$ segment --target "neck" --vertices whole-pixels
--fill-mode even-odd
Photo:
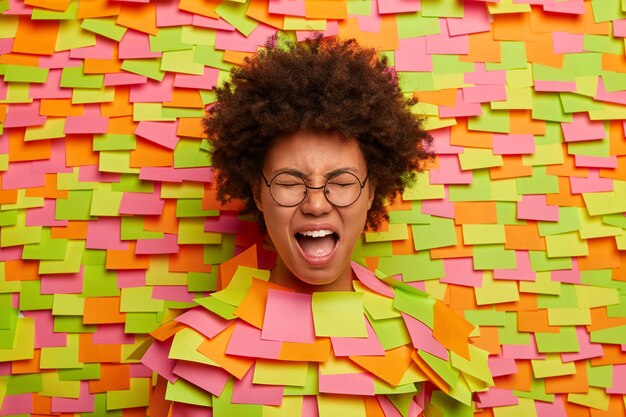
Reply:
[[[276,266],[271,272],[270,282],[293,290],[300,293],[307,293],[335,291],[353,291],[352,282],[352,272],[350,267],[347,275],[327,284],[314,285],[304,282],[293,274],[282,261],[279,256]]]

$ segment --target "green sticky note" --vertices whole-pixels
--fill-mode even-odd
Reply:
[[[129,192],[141,192],[152,193],[154,190],[154,183],[150,181],[141,180],[137,175],[127,174],[121,174],[119,178],[119,182],[112,183],[110,188],[114,191]]]
[[[538,63],[534,63],[532,67],[532,72],[534,80],[549,81],[574,81],[574,68],[571,64],[570,66],[565,65],[561,68],[544,65]]]
[[[99,169],[101,172],[126,173],[139,174],[139,168],[131,168],[130,163],[130,153],[126,152],[106,151],[101,151],[99,154]]]
[[[71,1],[65,10],[61,11],[42,8],[34,8],[32,12],[32,20],[65,20],[74,19],[77,17],[78,9],[78,5],[79,5],[77,1]]]
[[[591,315],[589,309],[569,308],[548,308],[548,323],[552,326],[564,326],[587,325],[591,325]]]
[[[517,329],[518,324],[517,313],[515,312],[506,312],[505,315],[506,321],[505,325],[497,328],[500,341],[501,345],[528,345],[531,341],[529,333],[523,332],[519,332]]]
[[[324,19],[308,19],[303,17],[289,16],[285,16],[283,23],[283,30],[288,31],[325,31],[327,28],[327,21]]]
[[[383,296],[370,290],[358,281],[354,280],[353,285],[355,291],[363,293],[363,303],[368,317],[371,317],[369,321],[377,320],[400,317],[400,313],[393,308],[393,299],[388,297]]]
[[[53,302],[53,295],[47,295],[41,294],[40,287],[42,282],[38,281],[23,281],[22,283],[20,297],[20,310],[26,311],[33,310],[48,310],[52,308]]]
[[[515,250],[506,250],[503,244],[486,244],[482,245],[477,245],[473,247],[474,270],[505,269],[516,269],[516,261]]]
[[[504,326],[506,323],[506,314],[503,312],[492,309],[490,310],[466,310],[463,317],[475,326]]]
[[[195,50],[194,62],[203,64],[207,66],[217,68],[222,70],[229,71],[234,66],[228,63],[223,60],[224,55],[224,51],[216,50],[213,46],[205,45],[198,45]],[[225,73],[226,78],[228,73]],[[218,85],[222,83],[218,83]]]
[[[427,214],[422,214],[422,205],[420,201],[411,201],[411,210],[396,210],[389,212],[390,220],[391,224],[397,223],[404,224],[429,224],[431,221],[431,216]]]
[[[150,50],[153,52],[173,51],[191,49],[193,45],[192,44],[181,41],[183,26],[175,26],[173,27],[161,27],[156,35],[150,35],[149,38]]]
[[[120,192],[112,191],[109,184],[103,184],[102,188],[93,191],[90,213],[91,216],[119,216],[119,210],[123,194]]]
[[[12,346],[6,348],[0,349],[0,361],[5,362],[21,360],[33,359],[34,355],[35,331],[34,320],[31,318],[18,318],[15,329]],[[25,296],[21,295],[20,301]]]
[[[173,383],[168,381],[165,398],[167,400],[200,406],[208,407],[212,405],[212,398],[211,394],[187,382],[184,379],[180,378]]]
[[[399,39],[404,39],[430,35],[439,34],[440,30],[439,17],[431,17],[425,16],[420,12],[415,12],[411,13],[400,13],[395,15],[396,22],[398,30]],[[351,1],[347,1],[349,9],[351,5],[359,2]],[[369,15],[370,11],[368,8],[366,15]]]
[[[422,251],[412,255],[404,255],[400,257],[400,273],[402,273],[403,281],[406,282],[412,282],[419,281],[442,278],[445,274],[443,260],[439,259],[431,259],[429,251]],[[383,267],[379,268],[384,271]]]
[[[543,379],[538,379],[532,378],[531,386],[530,391],[512,390],[513,394],[521,399],[529,399],[547,402],[554,402],[555,394],[546,394],[545,383]]]
[[[545,236],[548,258],[558,257],[587,256],[589,252],[586,240],[581,240],[578,232],[571,232],[567,233]]]
[[[82,240],[68,240],[64,258],[61,260],[40,260],[38,274],[76,273],[79,273],[81,265],[83,252],[84,252],[86,243]]]
[[[94,135],[93,142],[93,151],[117,151],[134,150],[136,147],[136,136],[133,134],[122,134],[108,133],[106,134]]]
[[[407,314],[425,324],[431,328],[434,326],[434,311],[435,299],[433,298],[418,296],[411,294],[406,291],[400,289],[395,291],[395,296],[393,302],[393,307],[397,310]]]
[[[219,6],[215,8],[215,12],[223,19],[233,26],[246,37],[258,26],[259,22],[247,16],[246,12],[250,4],[250,2],[241,3],[232,1],[226,1],[219,4]]]
[[[6,395],[16,395],[28,393],[36,392],[41,390],[43,386],[42,375],[41,373],[34,373],[30,374],[21,374],[11,375],[11,376],[6,387]]]
[[[435,91],[433,75],[431,72],[398,72],[398,76],[399,84],[401,91],[405,92],[424,91]]]
[[[29,141],[60,138],[65,136],[64,130],[66,118],[61,118],[47,117],[43,125],[28,127],[26,130],[24,137],[24,142]]]
[[[101,367],[99,363],[83,363],[82,368],[74,369],[67,369],[59,370],[59,379],[63,381],[68,380],[78,381],[83,380],[96,380],[100,379],[101,375],[100,371]]]
[[[188,276],[187,291],[197,293],[204,292],[212,292],[217,290],[217,267],[214,267],[212,271],[208,273],[192,272],[188,272]]]
[[[40,369],[56,369],[61,368],[66,369],[81,368],[82,364],[79,360],[79,334],[68,334],[66,346],[58,347],[41,347]]]
[[[51,231],[48,227],[41,230],[41,240],[37,243],[24,245],[22,259],[36,259],[57,260],[61,260],[65,259],[66,252],[68,243],[68,239],[55,239],[51,238]]]
[[[537,294],[537,302],[538,308],[579,308],[576,293],[575,286],[568,284],[561,284],[559,293],[557,297],[553,295],[547,295]]]
[[[558,177],[548,174],[545,166],[534,166],[532,169],[532,175],[530,176],[516,178],[517,189],[520,194],[551,194],[559,192]]]
[[[338,416],[347,417],[366,417],[366,411],[365,402],[363,398],[356,396],[334,395],[321,395],[317,397],[318,413],[320,417],[334,417]]]
[[[597,23],[604,22],[621,19],[625,17],[622,11],[622,5],[620,0],[591,0],[591,4],[593,12],[594,20]]]
[[[120,290],[117,285],[117,280],[115,271],[106,270],[104,265],[84,265],[84,282],[82,295],[85,297],[111,297],[120,295]]]
[[[590,112],[590,119],[592,111],[604,111],[607,107],[604,103],[596,102],[593,98],[573,93],[565,93],[563,92],[558,94],[560,94],[562,106],[565,113]]]
[[[506,242],[504,225],[496,224],[464,224],[462,227],[464,243],[466,245],[497,244]]]
[[[103,87],[104,79],[104,75],[100,74],[85,74],[82,65],[77,67],[67,67],[63,68],[61,77],[60,86],[66,88],[82,88],[99,89]]]
[[[82,321],[83,321],[83,317],[73,316],[55,316],[54,319],[54,328],[53,326],[55,332],[72,333],[93,333],[97,330],[95,325],[84,325]]]
[[[414,200],[422,200],[441,199],[445,197],[445,187],[441,184],[430,184],[429,175],[428,171],[426,171],[417,175],[417,181],[410,187],[406,187],[402,195],[402,199],[405,201]]]
[[[535,92],[533,95],[533,104],[532,117],[533,119],[560,122],[571,122],[572,118],[571,114],[566,114],[564,111],[560,96],[553,93],[539,92]]]
[[[198,218],[194,217],[192,218],[182,218],[179,220],[178,237],[178,244],[219,244],[221,240],[221,233],[213,232],[204,232],[204,218]]]
[[[161,232],[157,232],[145,230],[144,225],[144,218],[139,216],[128,217],[121,217],[121,224],[120,228],[121,232],[121,240],[125,241],[128,240],[151,239],[162,239],[165,235]]]
[[[464,8],[463,4],[455,1],[439,1],[437,2],[425,2],[421,7],[421,12],[422,16],[435,17],[462,18],[464,15]]]
[[[580,348],[576,332],[576,328],[573,326],[561,326],[558,333],[550,333],[536,332],[535,334],[538,351],[542,353],[554,353],[575,352],[579,352]]]
[[[234,319],[235,317],[234,312],[237,307],[220,300],[217,298],[210,296],[209,297],[199,298],[194,299],[195,302],[210,311],[228,320]]]
[[[127,29],[124,27],[116,25],[114,18],[87,18],[82,21],[81,27],[86,30],[114,40],[118,42],[121,40]]]
[[[315,332],[318,337],[326,336],[343,337],[366,337],[367,333],[363,313],[363,294],[354,292],[324,292],[322,293],[314,293],[312,297],[312,306]],[[342,320],[338,320],[339,316]]]
[[[608,365],[592,366],[588,360],[586,364],[588,380],[590,386],[605,388],[611,387],[613,385],[612,376],[612,365]]]
[[[459,371],[453,367],[451,365],[449,362],[438,357],[428,353],[422,350],[418,350],[417,353],[447,384],[453,387],[456,385],[457,380],[459,376]]]
[[[562,147],[560,143],[552,143],[548,144],[535,145],[535,153],[528,155],[522,155],[522,161],[523,165],[527,166],[550,165],[558,165],[564,163],[564,156],[562,151]]]
[[[84,298],[76,294],[59,294],[53,294],[54,299],[53,300],[52,314],[55,316],[63,315],[76,316],[82,316],[84,313]]]
[[[176,359],[200,363],[213,366],[217,366],[217,364],[196,350],[207,338],[195,330],[186,327],[176,333],[173,340],[168,357],[171,359]]]
[[[226,234],[222,234],[222,241],[218,244],[204,245],[204,257],[203,264],[220,264],[233,257],[235,245],[235,236],[232,234]]]
[[[92,191],[88,190],[69,190],[67,199],[62,199],[60,198],[56,200],[55,220],[90,220],[94,218],[90,214],[92,195]]]
[[[181,138],[176,145],[174,152],[174,166],[177,168],[182,168],[201,167],[210,166],[210,161],[206,152],[200,149],[200,141],[197,140]]]
[[[107,391],[107,409],[122,409],[140,407],[144,407],[149,405],[149,397],[151,389],[151,378],[130,378],[130,388],[127,390],[115,390]]]
[[[454,202],[459,201],[492,201],[491,180],[489,176],[489,171],[485,169],[486,170],[477,170],[472,172],[473,176],[472,183],[467,185],[456,185],[452,184],[448,185],[449,197],[450,201]]]
[[[147,77],[154,80],[161,81],[165,75],[165,72],[161,70],[161,58],[153,58],[149,59],[125,59],[122,64],[121,68],[126,71]],[[147,103],[134,103],[135,105],[140,104],[149,104]]]
[[[219,216],[219,210],[207,210],[202,208],[202,199],[181,199],[176,201],[176,217],[212,217]]]
[[[180,39],[181,43],[191,45],[203,45],[214,46],[216,38],[217,32],[216,30],[199,27],[191,26],[183,26],[180,35]]]
[[[21,210],[16,213],[16,224],[8,226],[2,228],[2,233],[0,236],[0,247],[20,246],[21,245],[36,244],[41,241],[42,227],[40,226],[26,226],[26,210]]]
[[[163,324],[163,314],[147,312],[149,313],[141,312],[143,313],[126,313],[126,318],[124,332],[130,334],[144,334],[149,333],[156,329]]]
[[[96,39],[94,33],[83,29],[81,26],[82,20],[74,19],[60,21],[59,30],[55,47],[56,52],[63,51],[96,45]]]
[[[371,11],[371,6],[372,0],[353,0],[347,2],[347,10],[349,15],[369,16]]]
[[[571,258],[567,257],[557,258],[549,258],[546,251],[528,251],[530,258],[532,270],[536,272],[541,271],[547,271],[568,269],[572,269],[572,262]]]
[[[524,69],[528,67],[525,46],[525,42],[507,41],[500,41],[501,57],[500,63],[486,62],[486,69],[490,71],[493,70],[509,70]]]
[[[253,381],[255,384],[274,385],[304,386],[306,384],[309,364],[305,362],[278,361],[257,359],[254,370]]]
[[[270,275],[270,271],[247,267],[245,266],[239,266],[235,272],[228,286],[222,290],[212,294],[212,297],[216,298],[233,306],[237,306],[241,303],[248,293],[254,279],[258,279],[264,281],[269,281]]]
[[[577,207],[559,207],[559,219],[557,222],[537,221],[538,228],[540,236],[544,236],[570,232],[579,230],[581,228],[579,219]]]
[[[123,312],[161,312],[164,308],[164,300],[154,299],[152,295],[152,287],[144,287],[121,288],[120,311]]]
[[[483,305],[513,302],[519,300],[519,294],[516,282],[504,280],[493,280],[493,274],[489,272],[485,272],[483,275],[483,280],[482,287],[475,287],[474,290],[478,306],[479,305]]]
[[[454,225],[454,220],[440,217],[433,216],[431,219],[431,223],[426,225],[411,225],[414,247],[416,251],[440,247],[452,246],[457,244],[457,240],[456,231]]]
[[[504,133],[508,133],[510,130],[510,121],[509,112],[505,111],[492,110],[488,104],[481,105],[482,110],[482,114],[478,116],[468,117],[468,130],[483,131]],[[478,149],[476,148],[469,148],[465,150],[470,149]]]
[[[404,240],[408,239],[408,230],[406,224],[389,224],[386,231],[373,232],[369,232],[365,233],[365,238],[366,242],[379,242],[383,241]]]
[[[44,83],[47,81],[49,69],[23,65],[6,64],[4,76],[4,82]]]
[[[204,72],[204,65],[193,61],[195,55],[195,51],[193,48],[184,50],[168,51],[163,53],[161,65],[161,70],[164,71],[188,74],[197,75],[202,75]]]
[[[179,118],[202,118],[205,114],[203,108],[195,108],[175,107],[163,106],[161,111],[163,120],[173,120]],[[205,149],[201,144],[205,143],[205,138],[199,141],[201,145],[200,148]]]
[[[561,288],[561,283],[558,281],[553,281],[549,272],[543,271],[545,272],[537,272],[536,276],[534,281],[524,281],[520,282],[520,291],[526,293],[546,294],[553,295],[559,295]]]

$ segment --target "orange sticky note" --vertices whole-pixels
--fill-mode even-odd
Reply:
[[[220,4],[223,0],[179,0],[179,9],[182,10],[216,19],[219,19],[220,16],[214,11]]]
[[[133,167],[171,167],[173,164],[173,152],[169,149],[156,144],[147,140],[144,140],[137,136],[136,141],[136,149],[130,152],[130,166]]]
[[[121,345],[117,344],[97,344],[93,342],[93,335],[89,333],[81,333],[79,336],[79,361],[86,363],[113,363],[120,362],[121,358]]]
[[[254,245],[243,252],[220,265],[219,270],[220,288],[226,288],[233,276],[235,272],[240,265],[252,268],[258,268],[257,254],[256,245]]]
[[[412,360],[416,363],[420,370],[428,377],[431,382],[445,393],[449,392],[449,387],[445,381],[418,355],[417,352],[412,352],[411,356]]]
[[[397,386],[400,382],[404,374],[411,364],[411,356],[413,349],[405,345],[384,352],[386,356],[350,356],[349,358],[357,364],[393,386]]]
[[[151,3],[139,4],[133,4],[123,3],[116,20],[116,24],[142,32],[154,35],[158,34],[158,29],[156,25],[156,3],[149,2]]]
[[[246,14],[250,17],[261,22],[278,29],[283,29],[284,25],[284,17],[280,15],[270,14],[268,10],[269,8],[269,0],[251,0],[248,7]]]
[[[83,106],[78,104],[72,104],[71,99],[42,99],[40,103],[40,114],[46,116],[51,116],[55,117],[62,116],[79,116],[83,115]]]
[[[89,382],[90,393],[101,393],[113,390],[126,390],[130,389],[130,365],[126,364],[112,364],[102,363],[100,370],[100,380],[93,380]]]
[[[305,17],[309,19],[325,19],[342,20],[348,18],[347,8],[346,0],[337,0],[330,2],[327,0],[305,0]]]
[[[9,141],[9,162],[18,162],[49,159],[51,156],[51,144],[49,140],[42,140],[26,142],[24,138],[25,129],[22,128],[8,129]]]
[[[84,303],[83,324],[102,324],[125,323],[126,319],[126,313],[120,313],[120,297],[89,297],[85,299]]]
[[[290,289],[265,281],[257,279],[252,279],[252,284],[245,298],[235,311],[234,314],[238,317],[250,324],[260,329],[262,329],[269,288],[286,291],[290,291]]]
[[[327,362],[330,352],[331,344],[329,338],[317,338],[314,343],[310,344],[291,342],[283,342],[280,350],[278,359],[283,360],[290,361]]]
[[[55,53],[55,48],[59,27],[59,21],[55,20],[31,20],[29,15],[20,17],[17,32],[13,41],[13,52],[19,52],[31,54],[46,55],[51,55]],[[35,36],[32,34],[38,34]]]
[[[130,241],[128,250],[107,250],[106,259],[106,269],[148,269],[150,262],[150,256],[146,255],[136,255],[135,253],[136,241]]]
[[[468,345],[468,339],[469,335],[475,327],[443,303],[437,299],[435,305],[434,326],[433,335],[443,346],[466,359],[470,360]]]
[[[108,0],[91,0],[87,1],[81,1],[79,4],[78,15],[76,16],[80,19],[115,16],[119,14],[120,8],[121,3],[117,2],[111,2]]]
[[[455,224],[497,224],[497,209],[496,202],[454,202]]]
[[[71,0],[25,0],[24,3],[26,5],[53,10],[61,11],[65,11],[71,2]]]
[[[197,350],[204,355],[218,364],[227,371],[239,379],[242,379],[254,362],[254,359],[235,356],[226,355],[225,351],[235,326],[236,325],[232,324],[212,339],[208,339],[201,343]]]
[[[201,118],[180,118],[178,122],[177,131],[177,135],[180,136],[199,138],[203,138],[206,136],[203,127]]]

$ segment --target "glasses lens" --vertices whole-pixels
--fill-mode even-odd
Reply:
[[[347,172],[340,172],[328,178],[325,187],[326,197],[329,202],[334,205],[340,207],[351,205],[353,203],[359,198],[362,188],[361,182],[354,174]]]
[[[273,178],[270,185],[270,193],[273,199],[280,205],[289,207],[290,206],[296,206],[302,202],[306,194],[306,187],[303,179],[297,176],[287,173],[281,173]]]

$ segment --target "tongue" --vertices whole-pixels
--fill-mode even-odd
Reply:
[[[332,236],[318,237],[316,238],[303,236],[299,235],[297,239],[301,248],[302,248],[303,252],[309,256],[316,257],[321,257],[326,255],[330,253],[333,249],[335,245],[335,238]]]

